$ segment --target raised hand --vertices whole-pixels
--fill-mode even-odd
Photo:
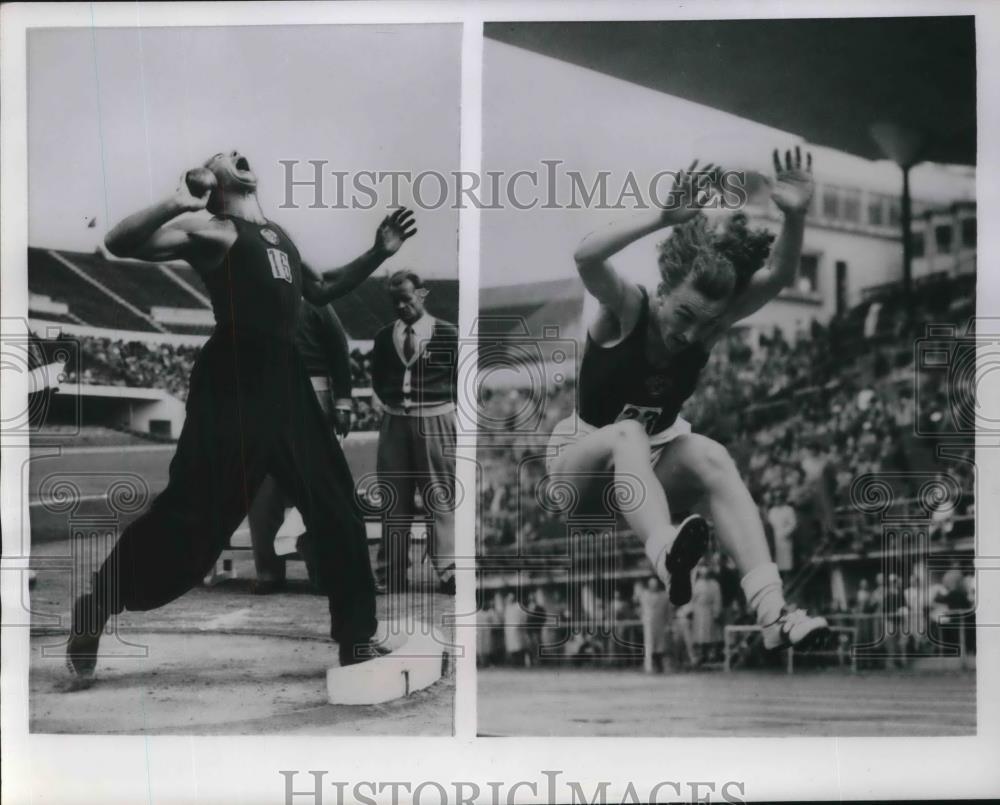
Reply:
[[[791,151],[786,150],[784,168],[778,148],[773,151],[775,174],[771,191],[771,197],[780,210],[786,214],[804,214],[808,208],[815,190],[812,174],[812,155],[807,152],[805,169],[803,171],[801,149],[796,145],[794,152],[794,159]]]
[[[401,248],[402,244],[417,232],[413,212],[407,208],[398,208],[384,218],[378,228],[375,238],[375,250],[387,256],[394,254]]]
[[[720,167],[710,163],[699,169],[697,159],[691,163],[688,169],[680,171],[676,176],[666,204],[661,213],[662,222],[667,225],[677,225],[691,219],[714,199],[719,189],[719,183],[722,171]]]

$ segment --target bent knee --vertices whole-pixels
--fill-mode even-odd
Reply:
[[[631,419],[627,419],[607,426],[610,433],[615,440],[620,442],[644,444],[648,444],[648,436],[643,426],[637,420]]]
[[[685,437],[685,462],[704,488],[716,488],[736,482],[741,482],[737,466],[725,447],[712,439],[695,434]]]

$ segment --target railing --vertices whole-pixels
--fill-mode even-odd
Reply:
[[[520,625],[519,638],[529,665],[535,661],[565,663],[587,661],[594,664],[633,665],[643,664],[648,670],[652,668],[653,651],[650,637],[666,638],[674,654],[685,654],[693,667],[717,666],[721,663],[695,663],[690,655],[693,644],[676,623],[664,623],[654,637],[649,623],[638,618],[619,619],[598,616],[553,623],[548,613],[537,625]],[[838,667],[857,672],[861,664],[891,659],[906,661],[923,658],[953,658],[962,670],[972,668],[975,651],[969,649],[967,630],[971,628],[971,612],[949,611],[936,615],[927,621],[936,625],[936,632],[928,630],[926,644],[934,646],[933,652],[875,650],[886,640],[908,635],[898,616],[888,617],[881,613],[828,615],[830,630],[836,638],[829,648],[805,652],[785,649],[785,668],[787,673],[794,673],[796,658],[804,656],[834,659]],[[763,646],[760,626],[748,624],[727,624],[722,629],[722,669],[729,673],[741,664],[736,658],[740,650],[755,651]],[[942,639],[944,628],[955,629],[957,633],[954,643]],[[488,627],[504,633],[508,627],[501,622]],[[874,626],[880,620],[887,627],[879,634]],[[541,642],[547,632],[550,638],[554,631],[559,639]]]

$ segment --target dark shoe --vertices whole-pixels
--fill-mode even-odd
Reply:
[[[666,569],[669,574],[669,601],[676,607],[688,603],[692,597],[691,572],[706,552],[709,540],[709,528],[707,522],[700,515],[690,515],[679,525],[678,531],[665,562]]]
[[[442,594],[454,597],[456,594],[456,583],[455,578],[454,576],[440,583],[439,590]]]
[[[358,642],[344,642],[339,644],[339,662],[342,667],[362,663],[390,653],[390,649],[384,645],[372,639],[368,639]]]
[[[286,582],[285,578],[259,575],[252,584],[252,591],[254,595],[267,595],[282,591],[286,586]]]
[[[80,678],[88,678],[92,676],[96,666],[99,644],[105,621],[97,612],[96,605],[91,594],[85,594],[77,598],[73,608],[70,635],[66,651],[66,663],[69,670]]]
[[[396,594],[405,592],[409,590],[410,583],[408,577],[404,575],[398,578],[394,577],[377,577],[375,582],[376,594],[387,594],[389,593]]]

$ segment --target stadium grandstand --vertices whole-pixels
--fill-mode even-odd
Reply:
[[[115,259],[99,250],[89,253],[30,247],[28,251],[29,325],[43,351],[46,343],[73,344],[72,358],[66,365],[47,409],[46,433],[56,434],[61,420],[68,425],[80,409],[90,443],[100,443],[102,431],[108,444],[120,444],[123,431],[141,439],[173,440],[179,435],[190,372],[200,348],[215,326],[206,288],[194,270],[184,263],[158,264]],[[393,317],[381,279],[371,277],[349,296],[333,302],[349,338],[355,407],[355,431],[378,430],[378,416],[371,403],[370,351],[375,332]],[[428,310],[450,320],[457,320],[458,281],[428,279]]]

